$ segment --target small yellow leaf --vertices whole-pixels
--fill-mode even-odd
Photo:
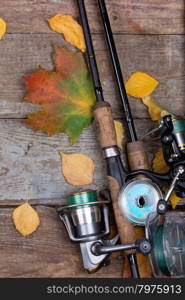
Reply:
[[[66,154],[62,152],[60,153],[62,160],[62,170],[65,180],[70,184],[75,186],[79,186],[91,184],[93,183],[94,168],[94,164],[93,160],[89,157],[85,155],[81,154]]]
[[[136,72],[130,76],[125,85],[126,90],[129,95],[138,98],[142,98],[150,95],[158,85],[159,83],[157,80],[145,73],[140,72]]]
[[[38,214],[28,203],[24,203],[18,207],[13,211],[12,218],[15,225],[17,231],[24,236],[30,235],[32,233],[36,230],[40,223],[40,220]]]
[[[148,96],[143,98],[142,99],[143,103],[148,107],[148,111],[152,120],[154,121],[158,121],[159,120],[166,115],[170,115],[170,113],[159,106],[151,97],[152,96]]]
[[[6,26],[7,28],[6,23],[1,17],[0,20],[0,38],[1,40],[4,35],[6,31]]]
[[[86,50],[86,47],[84,37],[82,28],[80,24],[76,21],[69,15],[62,14],[58,14],[53,17],[49,19],[48,20],[50,27],[55,31],[63,34],[67,42],[71,43],[71,44],[79,49],[83,52],[87,51]]]
[[[175,191],[173,191],[170,197],[171,204],[173,209],[175,209],[177,204],[182,200],[185,200],[182,198],[178,197],[175,193]]]
[[[123,144],[126,143],[126,139],[125,130],[122,123],[116,120],[114,122],[116,133],[117,140],[117,144],[120,149],[123,149]]]
[[[176,195],[175,191],[173,191],[170,197],[170,201],[173,209],[175,209],[177,204],[181,201],[185,199],[183,198],[181,198]],[[168,188],[164,187],[163,190],[165,192],[169,191],[168,190]]]
[[[158,173],[162,174],[160,173],[165,173],[169,171],[169,167],[166,163],[164,159],[163,152],[162,148],[160,148],[155,154],[153,161],[153,163],[152,168],[154,172]]]

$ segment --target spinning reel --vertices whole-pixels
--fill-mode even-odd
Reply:
[[[185,213],[183,212],[175,212],[168,212],[163,216],[153,218],[152,214],[149,215],[147,220],[145,229],[146,231],[146,237],[151,241],[152,245],[152,250],[149,256],[150,263],[155,277],[185,277]]]
[[[118,251],[125,250],[135,249],[140,252],[144,255],[147,255],[151,250],[151,246],[148,240],[143,238],[134,243],[123,245],[117,245],[118,239],[119,241],[119,236],[117,235],[110,240],[104,238],[110,233],[109,216],[109,209],[110,201],[108,200],[97,199],[97,192],[93,190],[86,190],[88,191],[81,192],[71,195],[67,197],[67,205],[62,206],[59,210],[59,215],[65,226],[71,241],[75,242],[80,244],[81,251],[84,267],[88,272],[92,272],[96,271],[99,266],[104,262],[106,258],[110,253]]]
[[[137,170],[129,173],[127,178],[133,177],[140,174],[144,175],[154,182],[160,186],[168,186],[168,192],[163,200],[162,196],[158,202],[157,207],[158,213],[164,213],[167,209],[167,202],[169,198],[174,189],[178,197],[185,197],[185,119],[177,117],[170,115],[163,117],[159,127],[164,158],[166,162],[170,168],[169,172],[164,174],[160,174],[147,170]],[[124,193],[126,191],[126,187],[122,192]]]

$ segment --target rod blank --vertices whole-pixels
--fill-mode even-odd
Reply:
[[[119,93],[125,116],[127,124],[130,141],[133,142],[137,141],[137,137],[133,120],[130,108],[126,91],[124,83],[123,77],[119,60],[115,43],[110,23],[108,14],[104,0],[98,0],[98,2],[101,14],[107,41],[112,61],[114,71],[118,88]]]
[[[90,69],[92,74],[92,78],[97,101],[99,102],[104,101],[103,93],[101,83],[100,81],[98,69],[95,56],[92,40],[90,30],[88,21],[85,7],[84,2],[84,0],[77,0],[77,2],[80,14],[85,39],[87,48],[88,58]]]

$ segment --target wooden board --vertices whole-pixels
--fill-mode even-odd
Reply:
[[[40,206],[36,207],[41,219],[41,224],[35,233],[28,237],[23,237],[15,231],[11,218],[12,209],[5,208],[0,210],[0,253],[1,251],[0,260],[0,278],[5,277],[77,277],[87,277],[87,272],[83,269],[83,265],[80,256],[79,246],[71,243],[66,233],[64,226],[60,221],[55,208],[42,207]],[[117,277],[121,276],[122,264],[118,259],[111,260],[111,265],[103,268],[96,273],[88,276],[89,277]]]
[[[150,35],[123,35],[115,38],[125,79],[126,80],[133,72],[140,71],[146,72],[160,81],[160,85],[156,89],[153,95],[156,100],[168,110],[177,114],[182,114],[184,110],[184,86],[185,82],[184,69],[184,59],[183,55],[185,40],[185,36],[167,35],[156,36]],[[8,34],[1,43],[0,52],[0,92],[0,118],[25,118],[26,114],[39,109],[39,106],[23,102],[22,100],[26,92],[24,84],[23,77],[37,69],[39,65],[49,70],[54,68],[51,57],[52,51],[52,44],[55,43],[61,46],[68,46],[59,34]],[[93,35],[93,38],[101,73],[103,88],[105,92],[105,99],[111,103],[113,111],[115,117],[121,117],[121,112],[120,105],[115,86],[115,82],[105,42],[101,35]],[[130,99],[131,108],[135,118],[147,118],[149,117],[145,107],[139,99]],[[174,107],[174,98],[177,104]]]
[[[83,133],[79,139],[78,143],[70,148],[68,138],[65,134],[59,134],[53,137],[48,137],[43,133],[34,133],[32,129],[28,128],[18,120],[0,120],[0,129],[1,127],[0,137],[0,205],[23,203],[21,202],[26,199],[28,189],[31,203],[36,204],[51,204],[49,205],[62,204],[65,200],[65,195],[79,190],[79,187],[74,187],[66,183],[61,172],[61,163],[59,153],[61,151],[68,153],[82,153],[88,155],[94,160],[96,168],[95,167],[94,185],[82,187],[81,189],[94,188],[99,189],[106,185],[104,162],[103,162],[100,149],[95,137],[95,129],[93,125],[88,127]],[[151,129],[154,123],[144,120],[137,120],[136,125],[140,136],[148,131],[149,125]],[[150,155],[157,146],[156,144],[148,145],[148,149]]]
[[[1,0],[0,14],[7,22],[7,33],[0,43],[0,180],[0,277],[86,277],[87,275],[83,269],[78,246],[70,242],[63,226],[57,216],[55,206],[64,203],[66,194],[80,189],[67,184],[61,173],[59,151],[70,153],[80,152],[89,155],[95,162],[96,167],[94,184],[89,187],[99,189],[106,185],[105,170],[100,150],[96,140],[94,123],[84,131],[76,145],[70,148],[68,139],[65,134],[59,134],[49,138],[42,132],[36,133],[30,128],[21,123],[28,113],[35,111],[40,107],[22,101],[26,92],[23,77],[32,72],[40,65],[50,70],[54,67],[51,59],[52,43],[70,47],[63,39],[61,35],[54,33],[47,24],[47,19],[59,12],[69,14],[79,20],[79,16],[75,0]],[[184,85],[185,81],[184,66],[184,54],[185,34],[184,17],[184,0],[174,0],[106,0],[125,80],[135,71],[144,71],[160,81],[160,85],[154,92],[153,97],[168,110],[177,114],[184,115]],[[88,15],[105,94],[105,98],[112,104],[114,118],[123,118],[108,55],[102,32],[102,25],[99,15],[96,1],[86,0]],[[12,211],[15,206],[26,201],[28,189],[30,201],[38,211],[41,219],[41,224],[37,232],[25,239],[16,232],[11,220]],[[139,99],[129,98],[139,136],[141,136],[156,125],[150,120],[146,109]],[[99,271],[91,277],[119,277],[122,273],[122,263],[115,258],[111,265]],[[150,158],[159,145],[157,142],[149,142],[146,146]]]
[[[114,32],[120,34],[124,33],[135,34],[182,34],[185,32],[184,25],[184,0],[131,0],[106,0],[106,2]],[[50,33],[51,31],[47,24],[47,19],[58,13],[71,14],[76,18],[80,18],[75,0],[17,0],[1,0],[0,15],[6,19],[8,23],[8,32],[13,33],[18,32],[23,33]],[[87,8],[88,16],[92,32],[100,32],[102,29],[97,6],[97,1],[87,0],[85,1]]]

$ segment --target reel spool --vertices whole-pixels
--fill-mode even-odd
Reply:
[[[97,192],[93,190],[88,190],[82,192],[76,193],[71,195],[66,198],[67,202],[67,205],[62,206],[59,212],[61,218],[65,225],[69,235],[70,239],[75,242],[80,242],[96,240],[97,238],[101,238],[109,233],[108,208],[106,204],[110,203],[108,200],[104,200],[100,201],[97,200]]]
[[[170,115],[169,116],[165,116],[161,121],[160,129],[161,139],[165,161],[170,165],[178,162],[181,160],[185,159],[185,119],[176,116]]]
[[[150,240],[153,246],[152,251],[149,257],[153,272],[155,277],[160,277],[160,278],[165,276],[170,277],[185,277],[185,214],[183,213],[167,213],[165,218],[159,217],[154,219],[150,214],[148,221],[147,219],[146,231],[146,235]]]
[[[142,179],[137,179],[130,181],[125,187],[121,189],[118,200],[121,213],[128,219],[132,222],[137,225],[144,226],[147,218],[149,214],[153,212],[157,213],[157,204],[160,199],[164,199],[162,193],[158,186],[149,179],[147,177]]]
[[[184,152],[183,150],[185,150],[185,119],[183,119],[179,117],[172,117],[173,128],[173,132],[172,132],[174,135],[176,139],[179,149],[180,150]]]

